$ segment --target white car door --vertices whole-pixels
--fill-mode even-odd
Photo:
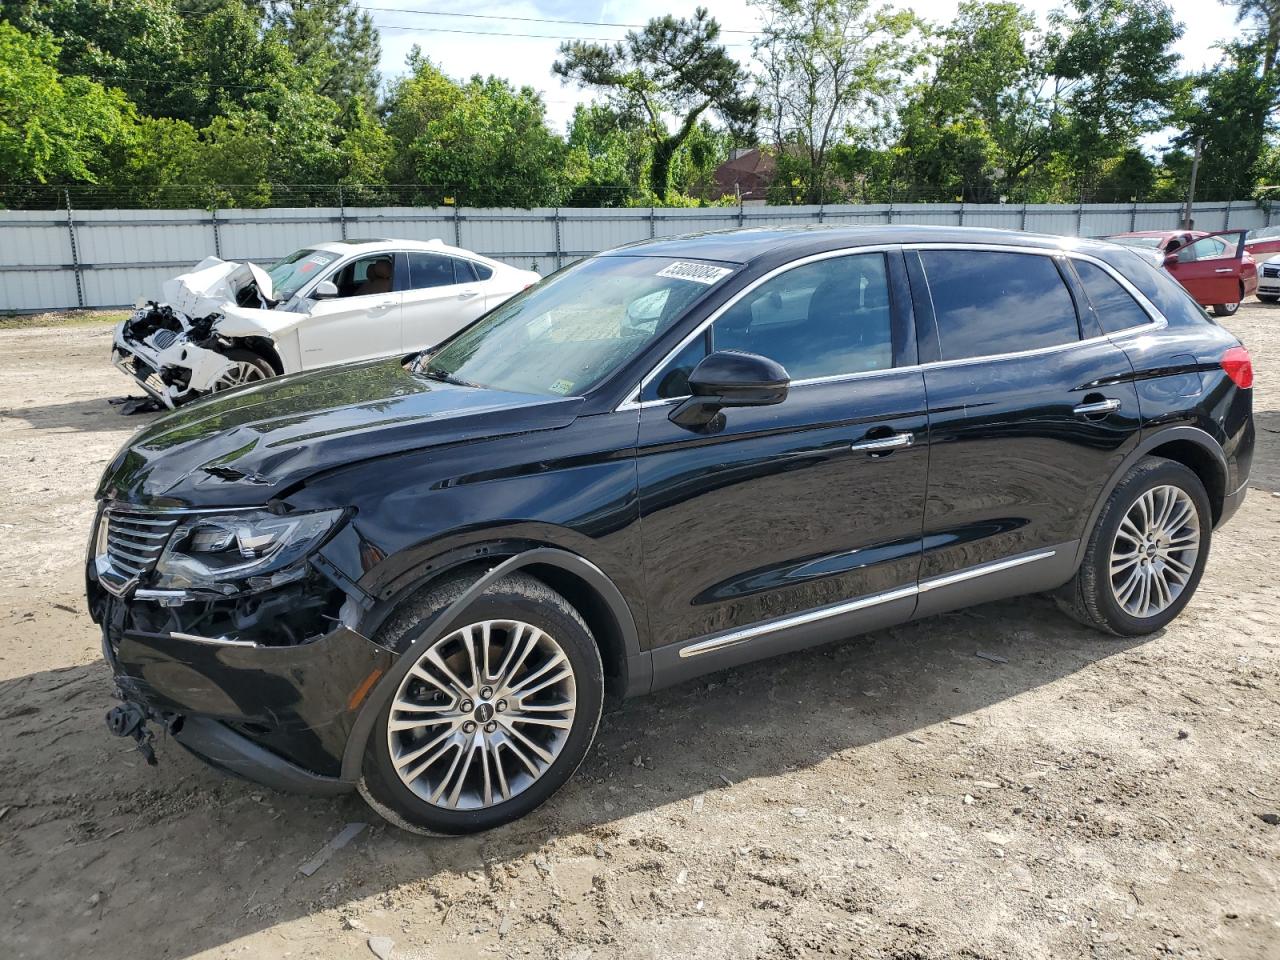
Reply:
[[[486,311],[484,285],[477,280],[469,262],[443,254],[423,251],[409,251],[406,256],[409,270],[409,282],[405,288],[402,317],[402,348],[406,352],[424,349],[439,343]]]
[[[389,252],[362,257],[343,265],[328,278],[338,287],[339,296],[327,299],[313,300],[306,319],[298,326],[302,369],[397,354],[401,351],[401,315],[403,294],[396,291],[395,273],[397,257]]]

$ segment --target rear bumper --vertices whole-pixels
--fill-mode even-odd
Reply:
[[[1220,527],[1229,521],[1243,503],[1248,491],[1248,485],[1246,481],[1235,491],[1226,495],[1223,500],[1222,512],[1215,527]]]

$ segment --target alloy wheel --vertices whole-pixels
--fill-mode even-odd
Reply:
[[[219,377],[214,386],[214,391],[229,389],[236,386],[262,381],[267,378],[261,368],[249,361],[243,360],[239,361],[233,361],[229,368]]]
[[[1150,618],[1167,609],[1183,592],[1191,578],[1199,555],[1200,535],[1199,516],[1194,502],[1186,491],[1174,485],[1161,485],[1146,491],[1134,502],[1121,522],[1113,543],[1110,562],[1110,576],[1113,595],[1124,611],[1137,618]]]
[[[553,636],[530,624],[513,620],[488,620],[460,628],[438,640],[422,654],[403,679],[392,702],[387,723],[388,746],[393,768],[402,783],[429,804],[453,810],[478,810],[504,802],[528,789],[552,766],[563,749],[572,728],[577,701],[573,666]]]

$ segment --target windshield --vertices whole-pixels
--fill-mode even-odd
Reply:
[[[710,262],[639,256],[603,256],[579,262],[506,303],[454,338],[429,360],[427,374],[503,390],[548,395],[578,395],[595,385],[668,329],[694,303],[733,272],[730,268]]]
[[[267,272],[271,279],[275,299],[280,302],[288,300],[309,280],[318,272],[338,259],[339,254],[311,249],[302,249],[282,259],[269,268]]]
[[[1266,227],[1255,229],[1248,231],[1248,240],[1259,240],[1280,237],[1280,227]]]

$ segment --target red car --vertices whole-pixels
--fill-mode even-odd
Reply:
[[[1158,265],[1164,266],[1202,306],[1210,306],[1217,316],[1230,316],[1236,312],[1240,302],[1258,290],[1258,266],[1246,249],[1247,230],[1233,230],[1208,233],[1201,231],[1175,230],[1170,231],[1147,231],[1112,235],[1103,239],[1132,247],[1145,253]]]

